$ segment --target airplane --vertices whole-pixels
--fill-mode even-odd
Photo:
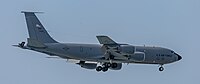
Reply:
[[[122,66],[123,63],[132,64],[136,63],[137,64],[155,64],[159,65],[159,71],[163,71],[164,69],[163,65],[175,62],[181,60],[182,58],[181,56],[172,50],[167,48],[151,46],[135,46],[127,44],[123,44],[115,42],[114,40],[107,36],[103,35],[96,36],[99,42],[99,44],[89,44],[67,43],[60,43],[52,38],[45,29],[44,27],[39,20],[36,15],[36,13],[41,13],[39,12],[32,12],[22,11],[22,12],[25,16],[27,26],[29,35],[29,38],[27,38],[27,44],[24,42],[22,42],[17,45],[13,45],[13,46],[22,48],[23,49],[31,50],[49,55],[49,58],[53,57],[51,58],[57,57],[66,60],[76,60],[75,64],[79,65],[83,68],[90,69],[95,69],[99,72],[100,71],[105,72],[109,70],[121,70]]]

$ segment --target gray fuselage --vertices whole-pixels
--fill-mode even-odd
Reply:
[[[158,71],[163,71],[164,69],[162,66],[164,64],[171,63],[177,61],[181,59],[181,56],[169,49],[160,47],[135,46],[130,45],[126,44],[121,44],[114,41],[114,40],[107,36],[101,35],[96,36],[99,42],[99,44],[85,44],[65,43],[60,43],[52,38],[48,33],[44,27],[35,14],[39,12],[30,12],[22,11],[22,13],[24,13],[27,25],[29,36],[29,38],[27,38],[27,44],[24,42],[19,43],[18,45],[13,45],[24,49],[26,49],[33,50],[39,52],[41,52],[47,54],[51,56],[57,56],[61,58],[67,59],[78,60],[79,62],[75,64],[77,64],[84,68],[89,69],[95,69],[96,67],[96,71],[101,71],[105,72],[109,69],[116,70],[120,70],[122,67],[122,63],[132,63],[151,64],[157,64],[161,65],[161,66]],[[89,61],[90,62],[96,62],[94,63],[85,63]],[[100,65],[102,66],[97,66],[98,63],[102,64]]]
[[[102,59],[105,56],[103,55],[107,52],[101,47],[104,45],[96,44],[82,44],[64,43],[46,43],[45,45],[49,47],[43,49],[30,47],[29,48],[33,50],[45,53],[50,55],[54,55],[58,56],[62,58],[71,59],[76,59],[84,61],[102,62],[107,62],[110,60]],[[169,49],[158,47],[137,46],[126,45],[128,46],[121,46],[121,49],[126,48],[123,50],[125,50],[124,52],[128,51],[139,52],[143,52],[145,55],[145,59],[142,61],[136,61],[125,58],[117,58],[112,62],[123,63],[135,63],[152,64],[165,64],[174,62],[179,60],[179,58],[177,54],[173,51]],[[129,46],[128,48],[126,47]],[[131,47],[133,48],[130,48]]]

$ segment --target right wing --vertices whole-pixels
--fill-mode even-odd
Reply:
[[[100,44],[109,45],[117,45],[117,43],[107,36],[96,36]]]
[[[106,59],[110,59],[111,58],[112,59],[111,55],[112,56],[114,57],[112,58],[117,58],[126,59],[127,58],[127,54],[126,54],[122,52],[120,52],[120,45],[128,45],[126,44],[119,44],[117,43],[109,37],[107,36],[96,36],[100,44],[103,44],[103,47],[102,48],[106,49],[106,53],[104,55]]]

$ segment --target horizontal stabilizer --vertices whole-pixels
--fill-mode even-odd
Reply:
[[[25,11],[21,11],[21,13],[45,13],[43,12],[35,12]]]

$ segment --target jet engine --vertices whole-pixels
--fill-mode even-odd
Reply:
[[[115,70],[120,70],[122,67],[122,63],[113,63],[116,64],[116,67],[111,67],[108,69]]]
[[[135,47],[134,46],[126,45],[121,45],[120,47],[120,51],[124,53],[131,54],[133,54],[135,51]]]
[[[130,56],[130,60],[136,61],[137,62],[141,62],[145,60],[145,53],[143,52],[135,52],[134,54]]]
[[[96,69],[97,65],[98,64],[92,63],[81,63],[79,64],[82,68],[89,69]]]

